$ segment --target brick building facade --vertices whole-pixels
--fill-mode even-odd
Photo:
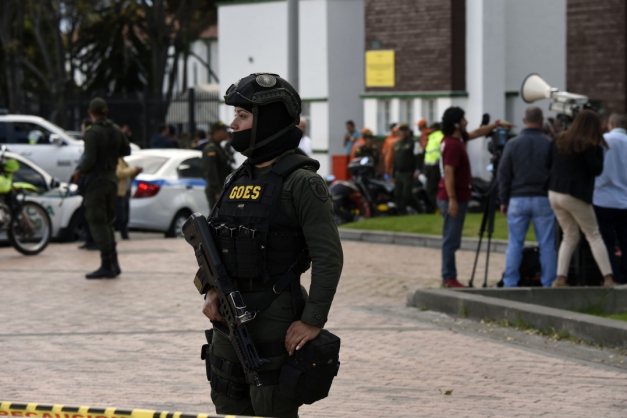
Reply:
[[[567,7],[567,91],[586,95],[592,100],[601,101],[606,113],[613,111],[623,112],[627,111],[627,2],[623,0],[605,0],[601,1],[581,0],[568,0]]]
[[[465,0],[390,0],[386,1],[368,0],[365,5],[366,49],[396,50],[396,82],[393,88],[367,88],[366,91],[465,91]]]

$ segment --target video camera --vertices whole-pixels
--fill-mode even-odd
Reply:
[[[507,142],[512,136],[506,128],[498,126],[485,136],[491,140],[488,143],[488,150],[494,157],[498,159],[502,153],[504,149]],[[482,116],[481,126],[489,125],[490,121],[490,116],[487,112]]]
[[[567,127],[582,109],[594,109],[587,96],[561,91],[548,85],[540,75],[533,73],[527,76],[524,80],[521,87],[521,97],[527,103],[532,103],[538,100],[550,98],[552,101],[548,109],[558,114],[558,119]]]

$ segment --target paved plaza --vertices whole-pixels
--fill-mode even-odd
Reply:
[[[484,417],[488,416],[627,417],[627,359],[618,351],[559,341],[518,331],[405,307],[406,293],[413,289],[439,286],[440,250],[344,241],[345,267],[327,327],[342,338],[341,367],[329,398],[301,409],[301,417]],[[200,351],[208,321],[200,312],[202,301],[191,281],[197,268],[191,249],[183,240],[163,239],[156,235],[138,234],[118,245],[123,274],[116,280],[88,281],[83,276],[98,265],[98,253],[76,250],[77,244],[52,244],[37,257],[25,257],[9,247],[0,247],[0,400],[73,405],[105,406],[205,413],[214,413]],[[492,254],[490,269],[490,285],[497,282],[504,267],[504,254]],[[466,283],[475,255],[470,252],[459,252],[458,267]],[[480,257],[479,277],[483,277],[484,256]]]

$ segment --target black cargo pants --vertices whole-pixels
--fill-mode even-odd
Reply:
[[[115,202],[117,195],[117,184],[110,182],[102,182],[86,191],[84,198],[85,211],[85,216],[88,223],[90,231],[99,248],[102,255],[108,255],[115,251],[115,242],[114,229],[112,223],[115,217]]]

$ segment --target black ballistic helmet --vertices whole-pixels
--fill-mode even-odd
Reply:
[[[296,91],[287,81],[276,74],[266,73],[255,73],[237,81],[228,88],[224,97],[226,105],[241,107],[251,111],[253,115],[253,121],[250,146],[241,154],[250,157],[255,149],[264,146],[296,126],[300,123],[301,103],[300,96]],[[259,107],[278,102],[283,103],[289,116],[292,120],[290,124],[277,132],[258,143],[255,142],[256,138],[259,112]]]

